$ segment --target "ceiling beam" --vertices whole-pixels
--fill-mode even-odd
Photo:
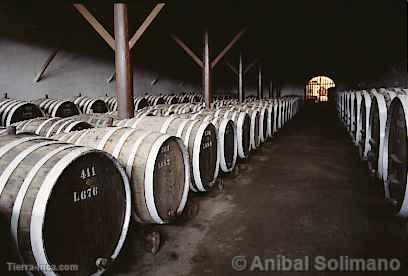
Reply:
[[[158,3],[153,9],[142,24],[137,30],[130,40],[129,43],[129,48],[132,49],[136,44],[141,37],[147,29],[152,23],[159,14],[162,9],[164,8],[165,4],[163,3]]]
[[[93,28],[104,40],[114,51],[115,49],[115,41],[111,34],[107,31],[83,4],[73,4],[74,7],[83,17]]]
[[[204,66],[203,62],[188,46],[179,38],[176,35],[172,34],[170,35],[173,40],[190,56],[200,68],[203,68]]]
[[[228,61],[227,60],[226,64],[231,70],[233,72],[237,75],[239,75],[238,69],[234,66]]]
[[[258,59],[254,59],[252,63],[247,66],[246,69],[244,69],[243,73],[244,75],[248,73],[257,63],[260,60]],[[233,65],[228,61],[226,63],[227,67],[229,67],[235,74],[239,75],[239,70]]]
[[[253,62],[247,66],[244,72],[244,74],[246,74],[258,63],[259,59],[255,59],[254,61],[253,59]]]
[[[235,35],[231,41],[227,45],[224,49],[225,50],[221,51],[219,55],[215,58],[211,64],[211,67],[214,68],[219,62],[229,51],[237,42],[247,30],[248,29],[244,28],[242,30]]]
[[[55,58],[60,49],[58,46],[50,55],[49,55],[44,63],[41,68],[37,75],[35,76],[34,81],[36,83],[38,83],[42,78],[45,72],[54,58]]]

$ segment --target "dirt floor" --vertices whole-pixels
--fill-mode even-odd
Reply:
[[[144,227],[133,225],[126,247],[110,275],[236,275],[301,274],[294,272],[262,272],[259,267],[252,272],[250,268],[256,255],[264,259],[272,258],[276,263],[284,257],[291,260],[309,256],[309,271],[301,275],[344,275],[344,272],[318,272],[314,267],[314,258],[318,256],[337,259],[342,258],[398,258],[402,264],[399,275],[408,275],[408,228],[405,221],[394,217],[390,214],[384,201],[382,185],[371,181],[365,164],[359,161],[358,154],[330,106],[308,106],[272,141],[253,153],[250,159],[240,163],[237,175],[223,177],[224,191],[204,196],[194,196],[189,199],[199,204],[199,213],[190,220],[180,221],[177,225]],[[160,251],[155,255],[143,251],[143,233],[154,230],[161,231],[164,240]],[[244,256],[248,266],[242,271],[233,270],[232,261],[235,256]],[[357,272],[352,275],[385,275],[388,273]],[[237,261],[238,266],[243,263]]]

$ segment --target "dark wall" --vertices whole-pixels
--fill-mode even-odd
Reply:
[[[275,1],[265,0],[249,1],[245,0],[199,1],[178,0],[169,2],[132,52],[136,94],[153,93],[178,93],[188,91],[199,91],[201,86],[201,70],[169,37],[173,33],[182,38],[200,57],[202,52],[202,34],[204,27],[209,29],[213,59],[242,27],[247,27],[248,31],[235,47],[214,70],[214,86],[216,93],[236,93],[237,79],[225,64],[227,60],[238,66],[239,51],[243,52],[246,66],[255,58],[259,58],[264,68],[265,87],[270,80],[280,81],[290,94],[291,87],[298,87],[295,91],[301,91],[309,79],[317,75],[326,75],[333,78],[339,86],[347,88],[375,85],[389,85],[395,82],[395,74],[399,79],[398,84],[402,84],[407,70],[406,39],[406,2],[402,0],[333,0],[329,1],[321,0]],[[114,57],[112,51],[105,43],[77,13],[67,1],[8,0],[0,2],[0,90],[29,97],[46,93],[54,94],[60,97],[73,95],[81,92],[96,95],[111,94],[114,90],[114,83],[107,84],[106,79],[113,69]],[[86,1],[86,5],[113,35],[113,15],[112,2]],[[153,1],[134,1],[129,5],[130,33],[134,32],[153,7]],[[34,85],[32,79],[47,56],[56,47],[61,47],[61,51],[50,67],[43,81]],[[247,91],[255,93],[257,76],[255,67],[246,77]],[[157,79],[157,84],[150,85]]]

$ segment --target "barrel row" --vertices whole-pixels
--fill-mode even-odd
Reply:
[[[0,98],[0,126],[4,127],[9,126],[14,123],[34,118],[44,116],[44,115],[40,108],[35,104],[16,99]]]
[[[408,105],[408,90],[399,88],[383,88],[358,91],[347,91],[338,93],[336,100],[336,104],[338,116],[349,133],[355,145],[358,147],[361,160],[367,162],[369,171],[374,176],[376,180],[384,185],[385,198],[395,213],[400,216],[408,217],[408,196],[406,192],[407,180],[407,170],[408,160],[406,154],[408,151],[408,129],[407,125]]]
[[[13,124],[12,126],[16,127],[17,133],[28,133],[37,135],[49,138],[50,137],[62,133],[67,133],[72,131],[76,131],[86,129],[93,128],[94,126],[87,122],[76,119],[74,117],[64,118],[53,117],[53,118],[44,117],[36,118],[20,122]]]
[[[176,137],[156,132],[120,127],[110,127],[106,128],[98,128],[61,134],[52,137],[52,138],[66,142],[89,147],[107,152],[117,159],[125,169],[130,181],[132,189],[132,197],[134,205],[133,216],[138,223],[149,223],[162,224],[172,222],[183,211],[187,201],[190,179],[190,168],[188,154],[181,140]]]
[[[66,100],[54,99],[50,99],[47,95],[43,98],[37,99],[38,100],[33,100],[32,103],[33,103],[39,107],[47,116],[64,118],[79,115],[81,112],[74,102]]]
[[[150,107],[154,107],[164,105],[186,104],[200,102],[202,98],[195,95],[189,95],[173,95],[155,96],[149,95],[135,98],[134,101],[135,111],[138,111],[150,106]],[[100,98],[106,103],[108,108],[110,112],[116,112],[118,109],[118,101],[116,97],[112,96],[107,96]]]

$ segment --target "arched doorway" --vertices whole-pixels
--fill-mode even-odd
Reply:
[[[336,86],[335,85],[334,81],[330,78],[325,76],[318,76],[313,78],[307,83],[306,87],[305,96],[305,100],[309,101],[313,101],[317,103],[320,102],[327,102],[328,100],[328,89]]]

